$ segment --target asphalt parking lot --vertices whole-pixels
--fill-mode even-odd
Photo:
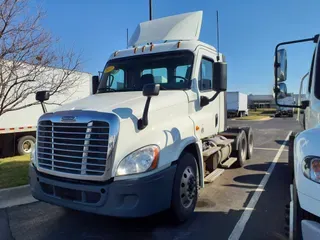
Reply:
[[[69,211],[59,207],[40,202],[9,208],[3,213],[7,219],[13,239],[22,240],[32,239],[36,240],[45,239],[84,239],[88,240],[117,239],[195,239],[285,239],[285,206],[289,201],[289,181],[287,165],[287,148],[285,140],[290,131],[297,131],[301,128],[294,118],[279,118],[266,121],[229,121],[229,125],[244,125],[251,126],[254,131],[254,154],[252,159],[248,160],[245,167],[228,169],[217,179],[201,190],[195,214],[188,222],[178,226],[169,224],[165,214],[161,214],[143,219],[120,219],[73,211]],[[280,147],[283,151],[279,152]]]

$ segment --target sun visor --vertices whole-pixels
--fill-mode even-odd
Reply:
[[[198,11],[196,12],[188,13],[166,17],[149,21],[144,22],[139,24],[135,30],[129,42],[129,46],[136,46],[145,44],[153,42],[163,41],[178,40],[198,40],[200,33],[202,21],[202,11]]]

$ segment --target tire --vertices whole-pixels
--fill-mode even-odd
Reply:
[[[191,154],[186,152],[181,155],[178,160],[178,163],[174,180],[172,196],[171,203],[170,214],[174,223],[181,223],[187,220],[191,216],[194,211],[197,202],[198,194],[198,188],[197,184],[198,174],[197,165],[195,157]]]
[[[247,140],[246,135],[244,130],[243,130],[239,133],[238,142],[238,149],[236,153],[237,160],[236,162],[236,166],[239,167],[243,167],[247,158]]]
[[[289,138],[289,142],[288,157],[288,163],[289,173],[290,183],[294,182],[293,181],[294,175],[294,145],[295,133],[292,133]]]
[[[298,198],[296,186],[295,181],[293,183],[293,223],[292,229],[289,230],[292,231],[293,240],[298,240],[302,239],[301,220],[302,222],[303,216],[303,209],[301,209],[300,204]]]
[[[243,127],[242,129],[245,131],[247,140],[247,154],[246,159],[251,159],[251,158],[253,154],[253,147],[254,143],[253,145],[254,140],[253,136],[253,132],[251,127]]]
[[[36,142],[36,138],[30,135],[26,135],[28,136],[24,136],[20,138],[19,139],[17,145],[17,150],[19,155],[23,155],[30,154]]]

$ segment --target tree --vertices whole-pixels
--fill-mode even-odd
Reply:
[[[34,99],[35,92],[39,90],[46,90],[50,91],[50,95],[57,95],[62,94],[78,84],[79,76],[78,72],[81,64],[80,55],[71,50],[64,50],[57,47],[59,41],[54,39],[51,34],[44,30],[40,23],[44,16],[43,11],[38,11],[30,17],[28,5],[30,0],[0,0],[0,116],[9,111],[14,111],[34,105],[38,104]],[[50,103],[54,105],[60,103]]]

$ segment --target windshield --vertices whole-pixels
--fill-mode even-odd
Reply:
[[[190,88],[190,79],[192,70],[193,58],[193,53],[186,51],[180,51],[182,52],[177,52],[145,55],[115,59],[108,62],[103,72],[98,89],[98,93],[120,91],[141,91],[144,85],[150,83],[159,83],[161,90],[181,90]]]

